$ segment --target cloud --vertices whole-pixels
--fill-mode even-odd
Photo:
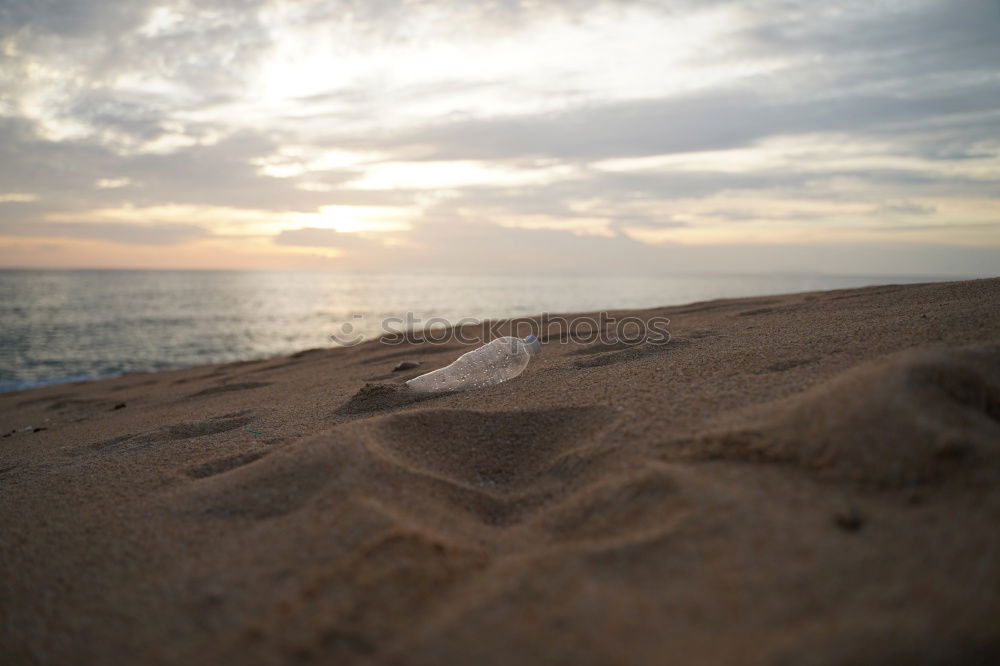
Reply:
[[[95,182],[95,186],[100,189],[115,189],[128,186],[132,181],[128,178],[100,178]]]
[[[966,230],[979,230],[985,228],[989,228],[995,230],[1000,226],[1000,222],[983,222],[979,223],[957,224],[902,224],[882,225],[871,227],[876,230],[893,233],[918,232],[934,232],[945,231],[958,232]]]
[[[379,243],[357,233],[346,233],[332,229],[313,227],[301,227],[303,228],[283,230],[275,236],[274,242],[279,245],[309,247],[357,248],[362,247],[378,247]]]
[[[35,201],[39,198],[37,195],[32,193],[16,192],[11,192],[9,193],[0,193],[0,203],[23,203]]]
[[[194,240],[206,238],[212,235],[205,229],[195,225],[168,223],[152,224],[117,223],[113,222],[56,222],[42,221],[27,225],[5,223],[0,220],[0,235],[20,237],[37,237],[103,240],[126,245],[174,245]]]
[[[27,30],[42,35],[52,35],[65,38],[89,36],[101,33],[112,33],[136,27],[149,5],[142,3],[104,3],[93,0],[52,0],[42,3],[31,0],[7,0],[0,10],[0,25],[5,35]]]
[[[932,243],[889,241],[867,243],[833,242],[819,244],[783,243],[688,245],[670,243],[651,245],[636,240],[622,232],[609,237],[582,235],[563,230],[510,228],[482,222],[455,223],[454,219],[438,217],[393,238],[396,242],[388,246],[374,234],[365,236],[309,227],[280,233],[277,243],[303,248],[348,250],[347,254],[329,260],[328,267],[366,271],[386,271],[405,266],[408,271],[438,272],[443,268],[473,274],[585,274],[652,275],[716,272],[719,265],[731,273],[851,273],[865,275],[900,275],[969,276],[989,274],[1000,264],[1000,249],[941,246]]]
[[[988,127],[1000,127],[1000,86],[990,82],[905,99],[892,95],[865,94],[846,97],[816,93],[811,97],[776,98],[748,88],[706,92],[679,97],[621,102],[558,113],[523,117],[446,122],[403,133],[389,140],[388,145],[420,145],[429,147],[425,159],[480,160],[543,157],[571,160],[590,160],[738,148],[769,137],[820,132],[850,131],[867,135],[883,133],[893,135],[902,130],[936,129],[953,122],[959,132],[970,114],[983,114]],[[976,127],[974,138],[982,138],[983,126]]]
[[[930,215],[936,212],[936,208],[932,206],[928,206],[906,201],[892,202],[883,204],[879,209],[880,212],[891,214],[917,215],[921,216]]]

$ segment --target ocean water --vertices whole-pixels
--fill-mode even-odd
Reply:
[[[454,322],[464,318],[493,319],[535,314],[652,307],[724,297],[733,297],[934,280],[926,277],[760,276],[688,276],[628,277],[345,274],[326,272],[257,271],[118,271],[0,270],[0,391],[100,377],[282,355],[309,348],[335,345],[330,336],[350,331],[352,337],[375,338],[383,332],[383,319],[411,315],[412,328],[421,328],[430,320]]]

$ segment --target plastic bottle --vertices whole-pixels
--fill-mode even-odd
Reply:
[[[533,334],[523,339],[509,336],[498,338],[481,347],[466,353],[447,366],[411,379],[404,384],[412,390],[422,392],[439,392],[475,389],[498,384],[518,376],[523,372],[532,357],[541,351],[540,343]]]

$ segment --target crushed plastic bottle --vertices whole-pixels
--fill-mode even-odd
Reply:
[[[533,356],[540,352],[540,343],[533,334],[523,339],[509,336],[498,338],[483,346],[464,354],[447,366],[409,380],[404,384],[412,390],[419,392],[441,392],[466,390],[495,385],[516,377],[522,373]]]

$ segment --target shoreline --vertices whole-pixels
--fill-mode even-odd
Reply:
[[[661,305],[638,309],[620,309],[608,308],[586,312],[573,311],[543,312],[508,318],[481,319],[480,325],[511,321],[536,321],[543,317],[591,317],[602,312],[642,312],[691,307],[746,298],[775,298],[883,287],[918,286],[987,280],[992,278],[979,278],[956,280],[948,277],[922,276],[891,276],[897,278],[927,279],[932,281],[919,282],[877,283],[862,287],[836,288],[785,292],[778,294],[764,294],[753,296],[724,297]],[[177,366],[163,370],[151,369],[99,375],[75,375],[63,377],[53,377],[36,380],[7,380],[0,383],[0,395],[59,385],[77,384],[167,371],[190,370],[202,367],[213,367],[230,363],[276,360],[298,353],[320,349],[334,350],[343,346],[334,345],[321,347],[306,347],[276,354],[254,354],[230,360]],[[861,278],[878,276],[826,276],[833,278]],[[361,344],[379,341],[379,337],[370,337]],[[163,359],[151,359],[150,364],[170,362]],[[419,334],[421,330],[409,330],[407,334]],[[123,272],[119,268],[102,272]],[[153,269],[144,272],[165,272]],[[92,269],[62,269],[68,271]],[[21,270],[0,268],[0,270]],[[55,269],[36,269],[42,271]]]

